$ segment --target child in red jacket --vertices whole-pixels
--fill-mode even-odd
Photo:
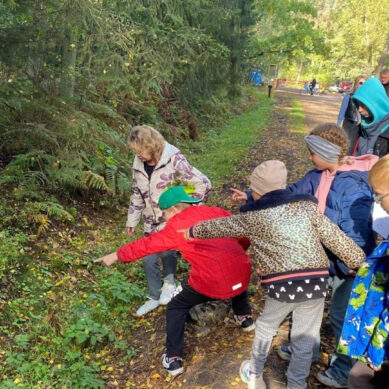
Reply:
[[[211,300],[232,298],[232,306],[236,322],[246,331],[254,330],[254,325],[246,291],[250,280],[251,268],[251,260],[244,251],[248,246],[248,241],[244,239],[225,238],[217,239],[187,241],[180,232],[199,222],[232,215],[219,207],[199,206],[190,206],[202,200],[192,198],[186,194],[182,187],[176,186],[170,188],[161,195],[158,203],[167,222],[163,230],[123,246],[116,252],[95,260],[94,262],[104,262],[108,267],[118,260],[125,262],[130,262],[150,254],[170,250],[179,250],[184,258],[191,264],[191,268],[188,280],[182,284],[182,291],[171,300],[167,307],[167,339],[166,344],[167,352],[163,356],[162,364],[173,376],[183,372],[182,352],[184,339],[184,329],[187,316],[192,306]]]

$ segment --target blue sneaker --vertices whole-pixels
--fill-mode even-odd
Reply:
[[[290,361],[292,352],[289,345],[282,345],[277,348],[277,353],[280,358],[286,361]]]
[[[264,380],[262,375],[258,376],[251,372],[250,369],[250,361],[248,360],[244,360],[246,361],[243,361],[240,367],[240,377],[242,381],[248,385],[248,389],[267,389],[266,384]]]
[[[347,388],[348,386],[346,382],[346,384],[342,384],[335,380],[328,372],[329,371],[319,371],[316,376],[317,380],[324,385],[334,388]]]
[[[291,349],[290,344],[284,344],[286,345],[282,345],[277,348],[277,353],[280,358],[286,361],[290,361],[292,352]],[[312,362],[318,362],[318,358],[314,359],[314,357],[312,357]]]

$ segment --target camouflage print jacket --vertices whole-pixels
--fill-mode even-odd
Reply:
[[[161,230],[166,224],[162,217],[162,212],[158,206],[158,200],[163,191],[175,181],[178,180],[191,184],[195,189],[195,193],[190,196],[200,198],[206,201],[211,188],[211,184],[208,178],[198,170],[189,164],[187,160],[180,151],[174,146],[166,142],[162,155],[149,179],[144,167],[144,163],[139,158],[135,156],[133,167],[133,174],[132,191],[126,227],[136,227],[140,220],[142,215],[144,219],[144,233],[149,234]]]

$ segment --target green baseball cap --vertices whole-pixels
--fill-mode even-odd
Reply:
[[[182,186],[176,186],[172,187],[163,192],[158,201],[158,204],[161,210],[165,210],[179,203],[198,203],[202,201],[201,199],[192,198],[187,194]]]

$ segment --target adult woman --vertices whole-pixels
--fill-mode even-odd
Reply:
[[[348,146],[347,155],[351,155],[355,147],[355,145],[360,134],[360,124],[361,118],[356,106],[351,98],[356,91],[365,81],[365,77],[360,75],[355,79],[353,87],[350,93],[345,94],[340,109],[337,121],[337,125],[342,127],[346,134],[348,138],[349,142]]]
[[[135,228],[143,215],[144,223],[144,234],[147,236],[164,228],[165,221],[158,206],[158,200],[163,191],[175,181],[182,181],[194,187],[193,197],[200,198],[204,201],[207,199],[211,186],[209,179],[198,170],[190,165],[186,159],[177,148],[167,142],[159,132],[151,127],[143,125],[134,127],[128,136],[128,145],[136,154],[134,159],[132,191],[126,226],[128,235],[132,237]],[[149,255],[143,258],[143,262],[149,291],[149,300],[137,310],[137,314],[141,316],[154,309],[160,304],[166,305],[170,300],[175,288],[176,253],[172,251],[166,251],[161,253]],[[163,286],[161,281],[160,259],[163,266]]]

